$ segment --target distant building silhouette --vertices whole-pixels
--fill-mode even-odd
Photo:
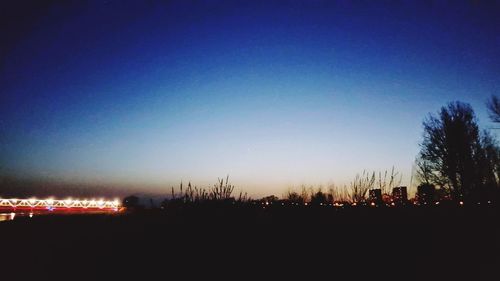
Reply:
[[[381,189],[373,189],[369,190],[369,200],[370,204],[374,204],[381,205],[383,202],[382,197],[382,193]]]
[[[417,192],[418,202],[421,204],[431,204],[433,203],[435,199],[436,191],[435,186],[431,184],[422,184],[417,187]]]
[[[392,191],[392,198],[394,203],[398,205],[403,205],[407,203],[408,199],[407,187],[405,186],[400,186],[398,187],[394,187]]]

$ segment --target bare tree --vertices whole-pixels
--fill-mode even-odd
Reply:
[[[306,186],[304,185],[302,185],[301,188],[301,195],[299,195],[303,198],[304,202],[309,202],[310,200],[309,192]]]
[[[500,123],[500,101],[498,97],[494,95],[492,95],[490,99],[489,99],[487,103],[487,107],[489,114],[490,119],[494,122],[496,123]]]
[[[452,195],[456,200],[463,197],[477,196],[483,194],[486,186],[495,186],[494,169],[497,164],[491,165],[491,163],[497,162],[496,152],[498,147],[491,137],[486,132],[481,135],[474,112],[469,104],[454,102],[442,108],[437,117],[431,116],[423,122],[424,128],[424,136],[420,153],[422,175],[426,174],[424,180],[431,181],[432,184],[449,187]],[[499,119],[494,119],[500,108],[499,100],[493,96],[488,106],[492,115],[492,120],[498,123]]]
[[[291,203],[303,204],[304,202],[304,198],[296,192],[295,191],[289,190],[285,196],[287,200]]]

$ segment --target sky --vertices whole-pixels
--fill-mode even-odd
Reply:
[[[145,192],[162,190],[183,181],[206,187],[227,174],[236,186],[254,196],[282,194],[291,186],[345,184],[364,170],[385,171],[394,167],[403,174],[403,184],[409,185],[412,164],[419,150],[423,119],[450,101],[458,100],[472,104],[482,128],[495,127],[488,119],[485,103],[492,94],[500,95],[500,1],[1,1],[0,83],[0,177],[12,179],[78,184],[80,189],[86,186],[109,186],[118,189],[126,187]]]

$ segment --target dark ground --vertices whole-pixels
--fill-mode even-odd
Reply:
[[[0,223],[0,235],[2,248],[1,267],[2,276],[12,275],[11,280],[125,280],[174,280],[201,277],[205,280],[217,280],[221,278],[253,280],[277,277],[281,280],[289,278],[307,280],[385,280],[389,279],[408,280],[500,280],[500,222],[498,209],[490,207],[435,208],[359,208],[339,210],[329,207],[260,208],[259,207],[201,207],[175,212],[161,212],[147,211],[118,215],[92,215],[38,216]]]

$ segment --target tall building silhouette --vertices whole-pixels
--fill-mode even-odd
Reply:
[[[369,190],[369,200],[370,204],[372,204],[381,205],[383,202],[382,197],[382,193],[381,189],[373,189]]]
[[[394,187],[392,191],[392,196],[393,202],[397,205],[403,205],[407,203],[408,199],[407,187],[405,186],[400,186],[398,187]]]
[[[423,184],[417,187],[417,192],[418,202],[423,205],[430,204],[434,203],[435,198],[436,190],[434,185],[428,184]]]

